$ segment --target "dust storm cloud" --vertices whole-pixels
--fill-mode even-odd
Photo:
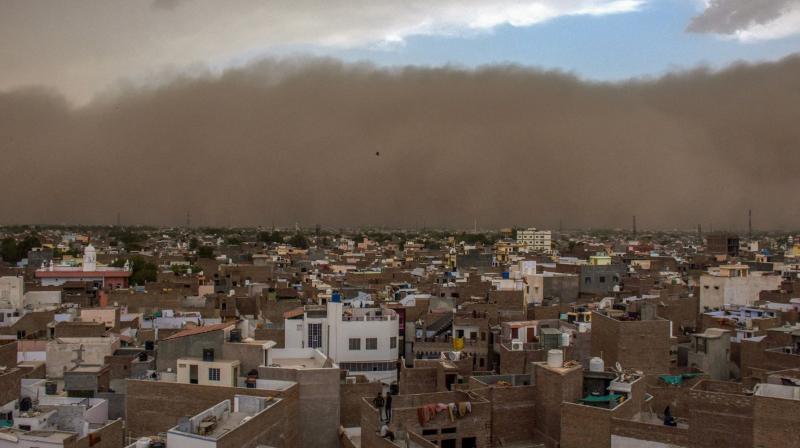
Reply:
[[[613,83],[588,83],[567,74],[510,66],[490,66],[472,70],[456,68],[382,68],[327,59],[266,60],[220,73],[179,76],[156,87],[130,87],[75,107],[58,92],[36,87],[0,92],[0,187],[4,191],[0,222],[71,223],[114,223],[118,211],[126,223],[180,224],[189,210],[196,225],[358,225],[471,227],[475,218],[481,226],[524,225],[586,227],[626,226],[635,213],[642,228],[703,227],[745,228],[747,207],[753,207],[758,228],[797,227],[800,210],[800,120],[800,57],[790,57],[776,63],[734,66],[718,73],[700,69],[655,79]]]

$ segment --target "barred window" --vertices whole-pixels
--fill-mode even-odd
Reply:
[[[366,350],[377,350],[377,338],[366,338]]]
[[[349,341],[349,350],[360,350],[360,338],[350,338]]]
[[[219,368],[209,368],[208,371],[208,377],[209,381],[220,381],[220,375],[221,373]]]
[[[397,348],[397,337],[390,337],[390,349],[394,349]]]

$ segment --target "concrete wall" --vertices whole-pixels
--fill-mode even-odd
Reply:
[[[75,350],[78,350],[82,345],[83,349],[82,359],[84,364],[88,364],[103,365],[106,356],[111,356],[120,345],[119,339],[115,337],[110,338],[67,338],[50,341],[47,345],[47,376],[53,378],[62,378],[65,370],[74,367],[78,355]]]
[[[779,289],[781,277],[777,275],[761,275],[753,274],[743,277],[725,277],[703,274],[699,278],[700,308],[721,308],[724,304],[751,305],[758,300],[760,291],[769,291]]]

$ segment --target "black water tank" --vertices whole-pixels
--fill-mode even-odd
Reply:
[[[145,341],[145,350],[151,351],[154,350],[154,342],[152,341]]]
[[[30,398],[29,397],[25,397],[20,400],[19,407],[20,412],[25,412],[29,411],[32,407],[32,402]]]
[[[146,352],[140,352],[138,356],[138,360],[141,362],[146,362],[148,358],[148,356]]]
[[[237,329],[232,329],[230,332],[230,342],[241,342],[242,339],[241,334],[241,330]]]
[[[213,362],[214,360],[214,349],[210,348],[205,348],[207,349],[203,349],[203,353],[202,357],[203,361],[208,362]]]

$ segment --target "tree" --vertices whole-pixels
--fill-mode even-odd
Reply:
[[[269,244],[276,243],[282,243],[284,238],[283,234],[278,231],[266,232],[268,231],[263,231],[258,234],[258,240],[263,243]]]
[[[0,244],[0,254],[5,262],[15,263],[27,257],[28,252],[33,248],[42,246],[40,240],[34,235],[27,235],[22,241],[18,242],[13,238],[9,237],[2,240]]]
[[[201,246],[198,250],[198,255],[200,258],[213,259],[214,257],[214,251],[212,247],[208,246]]]
[[[123,267],[129,261],[131,272],[130,282],[135,285],[143,285],[148,282],[153,282],[157,280],[158,268],[154,263],[146,261],[142,256],[137,256],[127,259],[118,259],[111,263],[111,266],[116,267]]]
[[[3,260],[10,263],[15,263],[20,260],[17,259],[17,252],[18,250],[15,238],[8,238],[2,239],[2,243],[0,243],[0,254]]]
[[[300,233],[296,233],[296,234],[292,236],[289,240],[289,244],[290,244],[294,247],[302,249],[308,249],[309,245],[308,239],[304,235]]]

